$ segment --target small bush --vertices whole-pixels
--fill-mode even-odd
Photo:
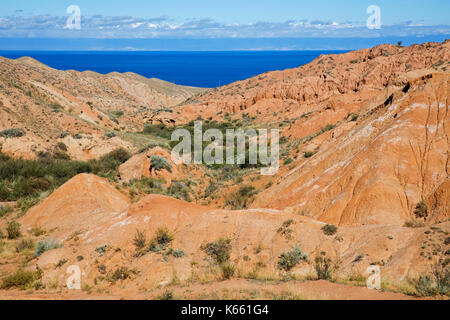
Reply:
[[[210,256],[214,259],[216,263],[221,264],[225,263],[226,262],[230,259],[230,255],[232,248],[231,243],[231,239],[220,238],[219,240],[206,244],[203,249],[206,253],[206,254]]]
[[[172,299],[174,298],[173,291],[166,290],[162,295],[158,296],[158,300],[174,300]]]
[[[221,265],[222,279],[225,280],[231,279],[234,276],[235,272],[235,268],[232,264],[228,263],[225,263]]]
[[[115,282],[119,280],[125,280],[131,278],[132,275],[137,273],[136,271],[128,269],[127,267],[120,267],[111,273],[108,278],[109,281],[114,283]]]
[[[332,266],[332,262],[331,258],[327,257],[325,252],[321,252],[320,255],[316,256],[315,261],[315,268],[318,278],[318,279],[329,280],[331,279],[331,275],[333,267]]]
[[[292,235],[293,230],[289,228],[293,223],[294,225],[294,220],[290,219],[285,221],[284,221],[282,225],[277,231],[277,233],[279,233],[289,239],[291,238],[291,233]]]
[[[185,254],[183,250],[174,250],[176,251],[172,251],[174,252],[172,253],[175,258],[181,258],[185,256]]]
[[[1,206],[0,209],[0,218],[2,218],[9,214],[13,212],[13,207],[9,206]]]
[[[151,164],[151,168],[153,168],[157,171],[166,170],[170,172],[172,168],[168,161],[164,157],[156,156],[158,155],[154,155],[150,157]]]
[[[415,206],[414,213],[417,219],[418,217],[418,219],[422,218],[426,220],[426,219],[428,215],[428,209],[426,203],[423,201],[421,201]]]
[[[98,256],[103,256],[107,251],[109,247],[108,243],[98,247],[94,250],[100,255]]]
[[[237,192],[231,193],[227,199],[226,200],[226,206],[227,206],[234,210],[246,209],[253,199],[254,195],[258,193],[257,192],[253,186],[242,186]]]
[[[324,226],[320,229],[325,233],[323,234],[330,236],[336,234],[336,233],[338,229],[336,226],[329,224],[328,224]]]
[[[42,277],[42,272],[39,268],[36,272],[26,271],[22,269],[18,269],[11,275],[3,279],[0,288],[1,289],[7,290],[15,287],[20,289],[25,290],[32,288],[34,282],[40,280]]]
[[[16,239],[20,237],[21,235],[21,230],[20,232],[21,226],[18,222],[14,221],[10,221],[7,226],[6,232],[7,230],[7,235],[8,239]]]
[[[173,237],[170,233],[168,229],[164,227],[165,228],[160,228],[156,231],[156,235],[155,240],[159,245],[167,245],[171,242],[172,242],[174,238]]]
[[[425,223],[423,221],[417,220],[411,220],[406,222],[405,221],[404,227],[411,228],[418,228],[425,227]]]
[[[36,258],[42,255],[44,252],[62,247],[62,244],[57,243],[54,239],[50,239],[49,243],[44,240],[45,241],[40,241],[38,244],[34,255]]]
[[[279,257],[278,266],[279,269],[287,272],[289,271],[296,266],[299,262],[303,260],[307,261],[308,257],[306,254],[302,253],[302,252],[299,246],[297,246],[294,250],[287,252],[282,253]]]
[[[111,138],[116,137],[116,136],[115,132],[107,132],[106,134],[105,132],[105,137],[110,139]]]
[[[316,152],[312,151],[308,151],[304,153],[304,157],[306,158],[310,158],[316,154]]]
[[[57,146],[57,148],[65,152],[69,150],[68,149],[66,145],[67,144],[65,144],[62,142],[58,142],[56,146]]]
[[[434,284],[432,279],[431,276],[425,276],[421,275],[418,279],[414,280],[414,286],[419,296],[433,296],[437,295],[438,291]]]
[[[145,247],[146,243],[146,236],[145,232],[138,230],[137,229],[133,242],[134,244],[137,249],[141,249]]]
[[[66,259],[60,259],[56,265],[55,269],[56,268],[61,268],[64,264],[68,262],[68,260]]]
[[[4,137],[5,138],[14,138],[21,137],[25,135],[25,131],[21,129],[14,128],[10,128],[2,131],[0,131],[0,136]]]
[[[287,165],[292,163],[293,161],[293,159],[291,158],[286,158],[288,159],[284,160],[284,165]]]
[[[30,249],[34,248],[34,243],[32,239],[23,239],[18,243],[16,245],[16,252],[22,252],[23,250]]]
[[[31,234],[36,237],[38,237],[46,234],[46,231],[39,226],[35,227],[34,226],[31,230]]]
[[[348,119],[353,122],[357,121],[359,117],[359,114],[357,113],[351,113],[347,116],[347,120]]]

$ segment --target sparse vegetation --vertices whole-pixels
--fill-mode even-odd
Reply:
[[[257,192],[253,186],[243,186],[236,192],[232,193],[227,197],[226,202],[226,206],[234,210],[246,209],[253,199],[253,197]]]
[[[331,224],[327,224],[321,228],[324,234],[330,236],[336,234],[338,229],[337,227]]]
[[[315,268],[317,275],[318,279],[329,280],[331,280],[332,271],[333,269],[332,262],[331,258],[327,257],[325,252],[321,252],[320,255],[316,256],[315,261]]]
[[[22,290],[26,290],[32,288],[34,283],[42,278],[42,271],[39,269],[33,272],[31,271],[25,271],[22,269],[17,269],[13,274],[8,276],[2,280],[2,285],[1,283],[0,289],[7,290],[13,288],[18,288]]]
[[[146,243],[146,236],[145,232],[138,230],[137,229],[133,242],[137,250],[143,249],[145,247]]]
[[[124,266],[119,268],[118,268],[112,272],[111,272],[107,278],[110,282],[114,283],[120,280],[125,280],[131,278],[133,274],[134,275],[137,274],[137,271],[128,269],[128,268]]]
[[[25,135],[25,131],[22,129],[15,128],[12,128],[1,131],[0,132],[0,136],[1,136],[7,139],[8,138],[14,138],[21,137]]]
[[[423,201],[421,201],[415,206],[414,213],[416,217],[416,218],[421,219],[422,217],[425,221],[428,215],[428,209],[426,203]]]
[[[166,227],[162,227],[162,228],[157,229],[155,239],[156,243],[160,245],[165,245],[165,246],[169,245],[169,243],[173,241],[174,237],[173,236]]]
[[[31,239],[23,239],[18,243],[16,245],[16,252],[20,253],[21,252],[25,250],[34,248],[34,241]]]
[[[308,258],[307,254],[302,253],[302,252],[299,246],[296,247],[296,248],[291,251],[282,253],[279,257],[278,266],[279,269],[287,272],[294,268],[299,262],[303,260],[307,262]]]
[[[48,242],[44,240],[39,242],[35,251],[34,256],[37,257],[41,256],[44,252],[62,247],[62,244],[60,244],[53,239],[50,239]]]
[[[304,157],[306,158],[310,158],[316,154],[316,152],[312,151],[308,151],[304,153]]]
[[[231,244],[231,239],[226,238],[222,238],[218,240],[207,244],[202,248],[206,253],[206,254],[210,256],[214,259],[217,264],[222,264],[226,262],[230,259],[230,255],[232,247]]]
[[[13,212],[13,210],[14,210],[12,206],[1,206],[0,209],[0,218],[2,218]],[[0,189],[0,194],[1,192],[1,191]],[[1,188],[1,184],[0,187]]]
[[[152,155],[150,161],[151,159],[151,169],[153,168],[157,171],[166,170],[170,172],[172,168],[166,158],[155,155]]]
[[[158,300],[173,300],[174,298],[173,291],[167,290],[164,293],[156,298],[158,298]]]
[[[411,220],[406,222],[405,221],[404,227],[411,228],[418,228],[425,227],[425,223],[423,221],[417,220]]]
[[[290,239],[293,231],[294,230],[290,229],[290,226],[295,223],[294,220],[290,219],[285,221],[284,221],[282,225],[277,231],[277,233],[282,234],[280,235],[287,237],[285,238]]]
[[[10,221],[7,226],[6,230],[8,239],[16,239],[20,237],[21,235],[21,226],[18,222],[14,221]]]
[[[228,263],[224,263],[220,266],[222,274],[222,279],[225,280],[231,279],[234,276],[235,272],[235,268],[232,264]]]
[[[6,155],[0,153],[0,201],[22,201],[17,205],[21,205],[23,213],[27,211],[29,207],[35,205],[40,193],[53,190],[60,186],[79,173],[91,173],[106,177],[115,177],[118,173],[117,168],[123,163],[128,160],[131,156],[125,149],[118,149],[96,160],[91,160],[87,162],[67,160],[69,159],[41,158],[34,160],[14,159]]]

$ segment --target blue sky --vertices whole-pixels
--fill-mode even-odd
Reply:
[[[382,1],[368,0],[318,0],[314,1],[296,0],[221,0],[129,0],[125,1],[103,0],[42,0],[38,1],[26,0],[15,0],[13,1],[3,1],[0,10],[0,16],[21,15],[31,16],[36,15],[43,15],[64,16],[66,8],[72,4],[78,5],[82,10],[83,15],[124,16],[130,16],[142,18],[168,16],[179,21],[186,19],[203,19],[208,18],[222,22],[235,23],[248,23],[262,21],[282,22],[288,20],[328,20],[340,22],[351,21],[366,21],[365,11],[368,6],[374,4],[379,6],[382,10],[383,22],[389,25],[410,21],[421,22],[428,25],[449,24],[450,1],[442,0],[386,0]]]
[[[125,39],[205,39],[262,38],[375,38],[384,39],[390,37],[416,38],[425,41],[432,38],[444,40],[450,33],[450,1],[436,0],[378,0],[317,0],[313,1],[291,0],[139,0],[116,1],[112,0],[45,0],[35,1],[15,0],[3,2],[0,8],[0,39],[63,39],[78,41],[74,39],[122,39],[123,43],[116,46],[127,47]],[[66,8],[73,3],[81,8],[82,19],[81,30],[68,30],[64,28],[68,16]],[[381,10],[382,27],[378,30],[370,30],[365,26],[368,15],[365,11],[369,5],[378,5]],[[26,40],[23,40],[17,50],[27,46]],[[5,42],[0,41],[0,49],[9,48],[4,46]],[[285,49],[296,48],[288,45]]]

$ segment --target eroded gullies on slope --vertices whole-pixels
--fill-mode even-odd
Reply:
[[[0,228],[4,236],[0,248],[3,276],[9,276],[6,287],[34,290],[37,295],[72,297],[78,296],[66,287],[66,267],[77,264],[85,274],[82,279],[83,294],[106,297],[201,298],[204,289],[215,292],[202,297],[285,298],[339,298],[333,285],[323,285],[330,293],[321,297],[308,279],[320,278],[365,287],[367,266],[380,266],[383,289],[418,295],[445,294],[445,282],[436,283],[431,271],[448,279],[449,226],[448,181],[448,52],[449,41],[409,47],[383,46],[340,55],[322,56],[310,64],[297,69],[274,72],[203,93],[187,88],[170,108],[162,105],[147,111],[131,106],[139,100],[162,98],[144,86],[147,80],[113,74],[105,77],[90,73],[60,72],[28,61],[6,62],[1,95],[2,129],[27,128],[22,136],[10,130],[2,135],[3,151],[13,156],[40,157],[36,162],[11,162],[21,175],[3,169],[0,193],[9,201],[1,210]],[[277,127],[282,130],[280,171],[273,177],[260,177],[258,168],[231,166],[178,166],[171,162],[168,134],[176,127],[188,127],[200,116],[210,126]],[[92,159],[119,147],[125,145],[132,158],[119,151],[105,166],[54,158],[56,146],[73,159]],[[70,131],[64,138],[52,139],[54,127],[23,117],[26,108],[43,113],[42,120],[55,122]],[[72,98],[82,101],[95,93],[102,98],[87,104],[88,110]],[[28,170],[53,162],[53,173]],[[17,95],[34,103],[18,105],[10,95]],[[29,79],[40,82],[32,85],[17,76],[19,68]],[[39,109],[57,100],[63,108]],[[93,133],[92,139],[81,133],[71,128],[82,128]],[[13,221],[26,212],[20,219],[20,236]],[[234,285],[247,288],[248,292],[233,292]],[[184,103],[175,105],[187,98],[186,94],[198,95]],[[142,246],[137,249],[135,239],[138,234]],[[143,83],[132,88],[128,80]],[[91,110],[100,122],[92,123]],[[123,111],[114,106],[131,104]],[[41,252],[36,259],[36,247],[40,243]],[[36,74],[45,70],[46,80]],[[81,88],[78,84],[81,78],[87,83]],[[102,174],[109,180],[91,174]]]

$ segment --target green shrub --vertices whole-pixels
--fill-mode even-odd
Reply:
[[[26,134],[24,130],[23,129],[11,128],[1,131],[0,132],[0,136],[4,137],[5,138],[12,138],[21,137],[25,135]]]
[[[160,228],[156,231],[156,235],[155,240],[159,245],[166,245],[171,244],[169,243],[173,241],[173,236],[172,236],[167,228],[163,227],[164,228]]]
[[[58,142],[56,146],[57,146],[57,148],[65,152],[68,150],[67,145],[62,142]]]
[[[38,226],[31,228],[31,234],[36,237],[38,237],[46,234],[46,231],[39,226]]]
[[[138,230],[137,229],[133,242],[134,244],[137,249],[141,249],[145,247],[146,243],[146,236],[145,232]]]
[[[418,279],[414,280],[413,279],[414,285],[414,286],[419,296],[434,296],[438,294],[438,291],[431,277],[432,276],[425,276],[421,275]]]
[[[178,199],[183,200],[190,202],[191,198],[189,194],[189,189],[184,183],[177,181],[172,181],[172,182],[168,189],[167,190],[167,194]]]
[[[353,122],[357,121],[359,117],[359,114],[357,113],[351,113],[347,116],[347,120],[348,119]]]
[[[151,168],[153,168],[157,171],[166,170],[170,172],[172,168],[168,161],[164,157],[156,156],[158,155],[153,155],[150,160],[151,162]]]
[[[236,192],[232,193],[227,197],[226,202],[226,206],[229,207],[234,210],[246,209],[250,203],[253,199],[254,195],[258,193],[257,192],[253,186],[243,186]]]
[[[332,271],[333,267],[331,258],[327,257],[325,252],[321,252],[320,255],[316,256],[315,261],[315,268],[318,278],[318,279],[329,280],[331,279]]]
[[[214,259],[216,263],[221,264],[225,263],[226,262],[230,259],[230,255],[232,248],[231,243],[231,239],[222,238],[218,240],[207,244],[202,248],[205,252],[206,254],[210,256]]]
[[[131,270],[124,266],[117,269],[111,273],[109,275],[107,278],[110,282],[114,283],[119,280],[125,280],[131,278],[133,274],[137,274],[138,273],[134,270]]]
[[[421,201],[415,206],[414,213],[417,219],[418,217],[418,219],[422,218],[426,220],[426,219],[428,215],[428,209],[426,203],[423,201]]]
[[[293,161],[293,159],[291,158],[286,158],[288,159],[284,160],[284,165],[287,165],[292,163]]]
[[[64,264],[68,262],[68,260],[66,259],[60,259],[56,265],[55,268],[61,268]]]
[[[279,257],[278,264],[278,268],[287,272],[289,271],[297,265],[301,260],[307,261],[308,257],[307,254],[302,253],[302,252],[299,246],[296,247],[296,248],[291,251],[286,252],[282,253]]]
[[[277,233],[279,233],[289,239],[291,238],[291,233],[292,235],[293,230],[289,228],[293,223],[294,225],[294,220],[290,219],[285,221],[284,221],[282,225],[277,231]]]
[[[158,296],[158,300],[173,300],[174,297],[173,292],[174,291],[166,290],[162,295]]]
[[[115,117],[119,118],[123,116],[124,115],[124,111],[122,110],[115,110],[117,111],[113,111],[112,113]]]
[[[44,252],[62,247],[62,244],[57,243],[54,239],[50,239],[49,243],[44,240],[39,242],[38,244],[35,252],[34,255],[36,258],[42,255]]]
[[[22,252],[23,250],[30,249],[34,248],[34,241],[31,239],[23,239],[18,243],[16,245],[16,252]]]
[[[16,239],[20,237],[21,235],[21,230],[20,232],[21,226],[18,222],[14,221],[10,221],[7,226],[6,232],[7,230],[7,235],[8,239]]]
[[[172,253],[175,258],[181,258],[185,256],[185,254],[183,250],[174,250],[176,251],[172,251],[174,252]]]
[[[232,264],[228,263],[224,263],[220,266],[222,274],[222,279],[225,280],[231,279],[234,276],[235,272],[235,268]]]
[[[336,226],[329,224],[327,224],[321,228],[324,234],[330,236],[336,234],[336,233],[338,229]]]
[[[42,272],[39,268],[36,272],[26,271],[22,269],[17,269],[12,275],[8,276],[2,280],[2,285],[1,283],[0,289],[7,290],[15,287],[20,289],[25,290],[32,288],[34,282],[39,281],[42,277]]]
[[[21,213],[20,215],[21,215],[25,214],[28,210],[36,205],[40,202],[40,198],[35,196],[30,196],[28,197],[22,198],[17,201],[16,206],[16,207],[20,209]]]
[[[405,221],[404,227],[413,228],[418,228],[425,227],[425,223],[423,221],[417,220],[411,220],[406,222]]]
[[[304,153],[304,157],[306,158],[310,158],[316,154],[317,153],[312,151],[308,151]]]
[[[111,132],[113,131],[105,133],[105,137],[110,139],[111,138],[116,137],[116,136],[115,132]]]
[[[13,212],[13,207],[9,206],[0,206],[0,218],[2,218]]]

